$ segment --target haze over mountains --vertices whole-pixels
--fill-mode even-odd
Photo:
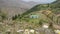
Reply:
[[[21,0],[0,0],[0,4],[3,8],[4,6],[7,7],[17,7],[26,6],[26,8],[33,5],[31,5],[32,3],[34,5],[35,2],[25,2]]]
[[[9,17],[15,15],[16,14],[20,14],[24,12],[29,9],[35,5],[36,5],[36,2],[30,1],[32,2],[25,2],[21,0],[0,0],[0,8],[2,11],[3,12],[9,13],[8,14]]]
[[[42,4],[51,3],[57,0],[24,0],[22,1],[28,2],[33,1],[39,3],[37,4]]]
[[[46,3],[46,2],[49,2],[47,0],[44,1],[38,0],[37,1],[39,1],[39,2],[29,1],[29,2],[27,2],[23,0],[0,0],[0,7],[2,6],[2,7],[23,7],[23,6],[26,6],[26,8],[33,6],[33,5],[35,5],[35,4],[43,4],[43,2]],[[54,0],[50,1],[50,2],[53,2]],[[36,0],[35,0],[36,1]],[[46,1],[46,2],[45,2]]]
[[[0,8],[2,12],[8,13],[8,17],[9,17],[13,16],[17,14],[21,14],[28,10],[37,4],[41,4],[42,3],[38,3],[33,1],[27,2],[20,0],[0,0]]]

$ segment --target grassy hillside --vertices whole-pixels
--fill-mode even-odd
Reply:
[[[22,16],[26,15],[32,12],[43,10],[48,10],[48,9],[57,14],[58,13],[60,13],[60,0],[58,0],[50,4],[40,4],[35,6],[29,10],[22,14]]]
[[[23,13],[23,14],[20,15],[20,16],[15,16],[15,17],[13,17],[13,19],[19,19],[21,21],[22,18],[22,21],[26,21],[28,24],[29,22],[32,23],[32,22],[35,23],[35,24],[38,23],[39,24],[40,21],[42,20],[42,22],[47,22],[50,23],[51,22],[51,23],[58,23],[56,15],[57,16],[57,14],[60,14],[60,5],[59,4],[60,4],[60,0],[58,0],[50,4],[39,4],[39,5],[37,5],[30,9],[31,9]],[[31,18],[29,18],[30,15],[39,15],[40,16],[41,15],[41,12],[44,14],[40,18],[37,19],[31,19]],[[43,17],[43,19],[39,19]],[[44,17],[46,17],[45,19]],[[46,11],[46,12],[45,12]],[[50,12],[51,12],[51,13]],[[36,14],[37,13],[37,14]],[[49,14],[50,13],[50,14]],[[47,14],[48,14],[48,15]],[[32,21],[31,21],[32,20]],[[36,22],[35,22],[36,21]]]
[[[10,17],[9,15],[15,15],[15,16],[12,17],[12,20],[9,19],[6,19],[6,20],[2,19],[1,18],[5,18],[6,16],[5,13],[2,12],[0,12],[0,18],[1,20],[0,20],[1,23],[0,23],[1,24],[1,27],[0,27],[1,28],[0,31],[1,31],[1,33],[5,34],[5,33],[9,33],[9,32],[13,34],[16,34],[17,33],[17,30],[20,30],[20,29],[38,29],[41,30],[40,28],[42,28],[42,26],[43,24],[48,24],[51,29],[53,29],[53,27],[52,27],[53,25],[52,24],[57,24],[60,25],[60,17],[59,17],[60,15],[57,15],[57,14],[60,14],[60,5],[59,5],[60,4],[60,0],[59,0],[50,4],[40,4],[35,6],[22,14],[20,15],[20,12],[19,11],[22,11],[20,9],[22,9],[22,8],[13,8],[11,9],[11,8],[8,8],[6,9],[4,8],[4,10],[1,11],[7,11],[8,12],[8,14],[10,14],[8,15]],[[31,19],[30,16],[33,15],[33,16],[38,16],[38,18],[34,18],[32,17]],[[18,11],[19,14],[18,15],[16,11]],[[11,12],[8,12],[8,11],[11,11]],[[24,12],[25,10],[23,10]],[[17,14],[15,15],[15,13]],[[55,26],[55,28],[57,27]],[[10,31],[8,31],[9,29]],[[15,10],[15,9],[17,9]],[[12,12],[12,14],[11,13]],[[14,11],[15,11],[15,12]],[[14,13],[14,14],[13,13]],[[4,20],[4,21],[3,20]],[[58,27],[57,28],[58,28]]]

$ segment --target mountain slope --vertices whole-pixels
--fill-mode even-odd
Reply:
[[[43,10],[48,10],[46,9],[51,10],[55,13],[60,13],[60,0],[58,0],[50,4],[40,4],[35,6],[26,12],[22,14],[22,16],[26,15],[32,12]]]
[[[60,14],[60,0],[56,0],[58,1],[53,2],[51,5],[52,10],[57,14]]]
[[[21,0],[0,0],[0,8],[2,12],[4,12],[8,13],[8,17],[14,16],[16,14],[21,14],[28,10],[35,5],[34,3],[36,2],[28,2],[30,3],[26,2],[25,2]]]

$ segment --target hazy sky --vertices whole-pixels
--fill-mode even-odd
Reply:
[[[28,2],[32,1],[40,3],[50,3],[54,1],[57,1],[55,0],[24,0],[22,1]]]

